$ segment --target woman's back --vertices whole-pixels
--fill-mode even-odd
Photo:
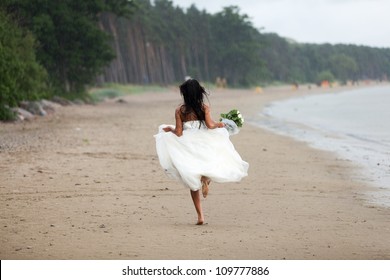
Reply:
[[[181,105],[179,109],[180,113],[180,116],[182,120],[182,122],[194,121],[199,120],[199,118],[196,114],[192,109],[187,109],[185,105]],[[203,110],[204,112],[204,107]]]

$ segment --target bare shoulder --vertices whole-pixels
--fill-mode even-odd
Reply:
[[[185,105],[180,105],[175,109],[175,113],[177,114],[182,112],[183,110],[183,106]]]
[[[182,106],[183,105],[179,106],[175,109],[175,114],[176,118],[181,118],[182,116],[183,111]]]

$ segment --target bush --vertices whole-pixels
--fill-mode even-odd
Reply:
[[[327,82],[332,83],[335,79],[334,75],[330,71],[326,70],[319,73],[316,78],[316,84],[319,85],[324,81],[329,81]]]
[[[9,108],[17,106],[20,101],[37,99],[46,96],[46,80],[47,74],[45,70],[35,59],[35,38],[28,32],[26,32],[17,26],[4,12],[0,10],[0,120],[8,120],[13,115]]]
[[[12,121],[16,119],[16,115],[8,106],[4,106],[0,105],[0,120],[5,121]]]

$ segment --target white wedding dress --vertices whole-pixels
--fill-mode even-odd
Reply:
[[[227,182],[237,182],[247,175],[249,164],[241,159],[230,140],[228,131],[224,128],[209,129],[202,124],[199,129],[200,121],[188,121],[183,123],[183,133],[181,137],[176,136],[173,132],[163,132],[163,128],[169,126],[175,128],[171,125],[160,125],[158,134],[154,135],[156,140],[156,147],[159,160],[162,167],[167,175],[180,181],[187,187],[194,191],[201,189],[201,177],[205,176],[211,179],[212,182],[222,183]]]

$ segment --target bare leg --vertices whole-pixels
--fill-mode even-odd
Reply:
[[[196,211],[198,216],[198,220],[197,225],[202,225],[204,221],[203,212],[202,212],[200,196],[200,191],[192,191],[191,189],[191,195]]]
[[[206,198],[208,194],[209,190],[209,185],[211,181],[208,177],[203,176],[201,177],[202,189],[202,193],[204,198]]]

